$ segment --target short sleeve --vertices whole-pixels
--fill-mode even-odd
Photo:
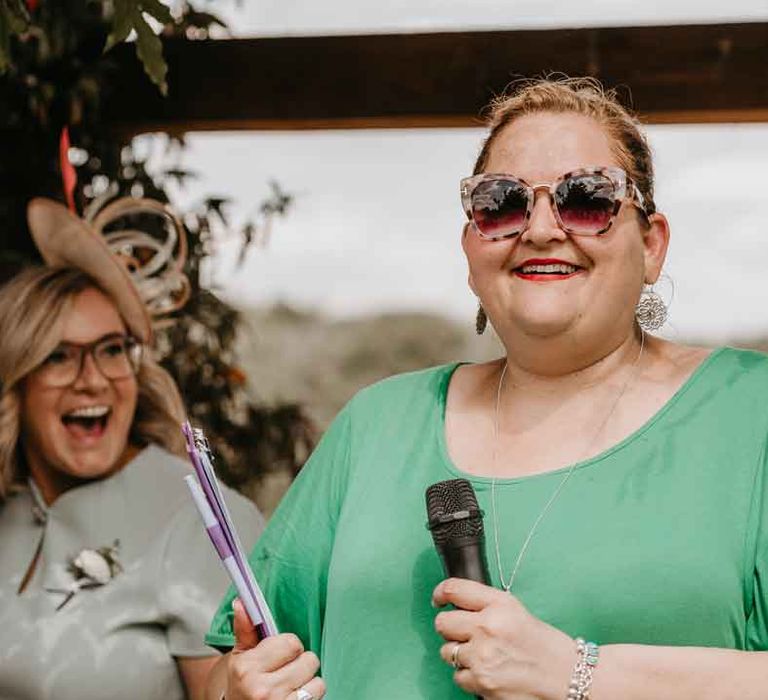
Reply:
[[[169,653],[175,657],[194,657],[211,656],[211,651],[204,641],[204,636],[217,605],[227,588],[228,578],[210,542],[193,503],[190,499],[171,521],[161,561],[157,595],[160,607],[160,616],[165,625]],[[252,546],[264,527],[264,520],[253,503],[230,489],[221,487],[230,512],[245,548]]]
[[[320,649],[328,572],[336,523],[341,509],[348,475],[351,434],[349,405],[340,413],[326,432],[311,456],[282,500],[249,558],[250,565],[270,607],[279,630],[296,634],[307,648],[320,654]],[[236,594],[231,588],[217,611],[205,641],[219,650],[225,650],[234,646],[232,602]]]
[[[749,603],[746,630],[746,649],[754,651],[768,651],[768,447],[764,447],[761,466],[757,471],[754,483],[753,497],[748,530],[750,534],[747,547],[747,560],[754,563],[747,575],[747,581],[751,580],[751,590],[746,591]]]

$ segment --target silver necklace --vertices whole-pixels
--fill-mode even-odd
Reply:
[[[496,476],[492,477],[491,486],[491,503],[496,561],[501,587],[508,593],[511,589],[522,561],[530,543],[538,527],[564,488],[573,473],[575,467],[586,455],[609,421],[622,397],[639,372],[639,365],[643,354],[645,342],[645,333],[641,330],[641,340],[640,349],[627,378],[605,417],[598,427],[581,456],[571,464],[564,476],[535,520],[526,537],[516,559],[508,581],[504,580],[503,573],[504,569],[501,560],[496,502]],[[497,388],[494,415],[494,422],[492,464],[495,474],[497,463],[497,456],[499,433],[500,399],[508,364],[506,361],[501,372]]]

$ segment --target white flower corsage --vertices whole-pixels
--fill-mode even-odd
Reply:
[[[117,558],[120,544],[116,539],[112,546],[107,546],[96,549],[85,548],[76,555],[68,560],[67,571],[74,577],[74,581],[65,588],[46,588],[47,591],[63,594],[65,598],[56,608],[57,612],[68,603],[76,593],[82,590],[100,587],[110,582],[123,569]]]

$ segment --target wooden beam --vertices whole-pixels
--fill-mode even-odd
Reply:
[[[482,32],[273,38],[196,42],[168,39],[164,45],[169,65],[169,95],[164,100],[144,76],[129,46],[115,54],[119,65],[118,88],[105,108],[109,121],[123,132],[247,129],[301,129],[468,126],[479,124],[481,108],[514,79],[552,72],[595,76],[610,87],[618,87],[623,100],[630,103],[648,123],[768,121],[768,23]]]

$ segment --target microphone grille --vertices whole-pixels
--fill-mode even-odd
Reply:
[[[428,487],[425,494],[427,514],[433,539],[436,545],[442,545],[452,540],[468,537],[476,538],[484,536],[484,530],[482,516],[473,487],[468,480],[460,478],[435,483]],[[442,518],[467,511],[470,516],[446,522],[438,522]]]

